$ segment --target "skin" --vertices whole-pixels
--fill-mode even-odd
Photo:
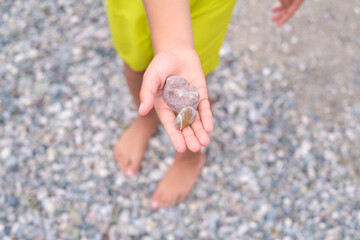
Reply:
[[[157,114],[172,142],[177,152],[184,152],[187,148],[193,152],[199,151],[201,146],[206,146],[209,142],[208,134],[213,130],[213,121],[208,98],[205,78],[202,71],[199,59],[195,51],[186,49],[181,51],[181,57],[179,53],[167,52],[161,52],[155,56],[144,75],[144,81],[140,95],[143,96],[144,101],[154,105]],[[166,77],[170,75],[177,75],[186,79],[199,90],[200,101],[198,109],[199,115],[192,125],[187,127],[180,131],[175,128],[175,120],[176,116],[165,102],[160,89],[162,90]],[[142,117],[146,114],[146,110],[140,106],[139,113]]]
[[[147,147],[150,138],[156,130],[159,120],[154,109],[145,116],[138,116],[124,132],[114,147],[114,156],[121,170],[125,173],[127,177],[132,177],[139,170],[142,159]],[[138,72],[133,71],[125,62],[124,64],[124,73],[127,85],[137,107],[139,107],[140,103],[139,94],[143,79],[144,71]]]
[[[204,141],[206,133],[210,133],[213,129],[213,121],[207,94],[205,77],[202,71],[199,59],[193,47],[193,39],[190,12],[188,1],[166,0],[151,1],[149,0],[143,0],[149,23],[155,56],[144,74],[144,81],[141,89],[140,96],[141,102],[139,110],[140,115],[145,116],[154,106],[159,117],[175,148],[179,152],[184,152],[187,148],[194,152],[197,151]],[[200,104],[198,109],[200,118],[194,124],[196,129],[188,128],[178,132],[174,126],[175,116],[169,107],[166,105],[161,96],[161,90],[168,75],[178,75],[185,78],[192,84],[197,87],[200,93]],[[271,19],[280,27],[293,16],[304,0],[281,0],[281,5],[273,9],[275,16]]]
[[[168,207],[180,203],[185,199],[195,182],[205,161],[205,154],[200,151],[194,152],[187,149],[184,153],[177,152],[173,164],[158,185],[151,198],[151,206],[155,211],[160,207]],[[138,116],[125,131],[114,148],[114,154],[119,166],[128,177],[133,177],[138,171],[149,140],[156,129],[159,121],[155,111],[151,110],[146,116]],[[139,106],[140,101],[139,94],[143,79],[144,72],[134,72],[125,62],[124,67],[124,73],[129,89],[133,96],[135,103]],[[205,139],[204,145],[208,144],[209,139]]]
[[[138,171],[149,140],[156,129],[157,123],[161,121],[171,140],[177,152],[173,164],[158,185],[152,196],[151,207],[155,210],[161,207],[169,207],[184,200],[195,183],[199,173],[205,161],[205,155],[200,151],[200,147],[208,145],[210,141],[208,134],[213,128],[213,120],[207,93],[206,83],[199,58],[193,47],[193,40],[189,4],[186,0],[161,0],[149,3],[144,0],[144,5],[148,16],[155,55],[145,72],[135,72],[128,65],[124,63],[124,74],[129,88],[134,98],[135,103],[139,106],[139,116],[125,131],[114,148],[114,154],[119,166],[128,177],[132,177]],[[194,123],[180,131],[175,128],[175,115],[163,100],[161,91],[168,75],[177,75],[186,79],[199,90],[200,102],[196,119]]]
[[[275,15],[272,19],[272,21],[276,23],[278,27],[280,27],[291,18],[302,4],[305,1],[303,0],[280,0],[281,4],[281,5],[278,6],[273,8],[273,12]]]
[[[188,0],[143,0],[143,2],[148,19],[155,56],[145,71],[135,73],[125,62],[124,67],[124,73],[128,86],[136,104],[139,108],[139,116],[125,131],[114,148],[115,157],[120,167],[128,177],[131,177],[138,171],[149,140],[155,131],[159,121],[162,123],[177,152],[175,156],[174,163],[159,184],[152,197],[151,207],[155,210],[161,207],[168,207],[183,201],[193,186],[205,161],[205,155],[200,150],[201,146],[207,146],[210,142],[208,134],[213,130],[213,119],[207,92],[206,82],[199,58],[194,48],[189,4]],[[171,75],[176,75],[185,78],[199,90],[200,100],[197,116],[194,123],[180,131],[175,128],[175,115],[162,98],[162,91],[166,78]],[[280,28],[296,11],[304,0],[283,0],[281,5],[273,9],[275,15],[272,19]]]
[[[153,45],[155,56],[149,65],[145,72],[140,94],[141,103],[139,110],[139,115],[144,116],[154,107],[159,118],[171,140],[177,152],[183,152],[187,149],[193,152],[199,151],[201,145],[205,146],[209,142],[208,135],[213,129],[213,119],[208,98],[205,78],[199,58],[194,48],[190,11],[189,2],[184,0],[161,0],[155,1],[143,0],[145,9],[148,19]],[[199,90],[200,100],[198,110],[199,116],[191,126],[180,131],[175,128],[175,120],[176,116],[163,100],[161,92],[166,79],[169,75],[175,75],[180,76],[186,79]]]
[[[154,107],[158,117],[170,138],[171,141],[177,152],[173,164],[170,168],[165,176],[158,185],[152,197],[151,207],[155,210],[161,207],[168,207],[183,201],[195,183],[199,173],[205,161],[205,155],[200,151],[200,147],[208,145],[210,141],[208,135],[213,129],[213,119],[208,98],[206,82],[199,58],[194,48],[189,0],[143,0],[144,7],[147,15],[155,56],[144,73],[143,82],[140,93],[140,97],[141,103],[138,111],[140,116],[145,116]],[[197,116],[194,123],[180,131],[175,128],[175,114],[165,102],[162,96],[162,91],[166,78],[171,75],[176,75],[184,78],[198,89],[200,99]]]

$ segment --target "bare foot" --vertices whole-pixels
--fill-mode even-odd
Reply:
[[[196,153],[193,153],[187,150],[185,153],[177,153],[173,164],[168,171],[165,176],[160,182],[157,187],[157,188],[153,194],[152,199],[151,207],[155,210],[161,207],[168,207],[179,203],[183,201],[186,197],[194,185],[197,179],[201,169],[205,161],[205,154],[200,151]]]
[[[158,121],[150,116],[142,117],[139,116],[125,131],[120,138],[114,148],[114,155],[117,162],[119,166],[124,172],[128,177],[132,177],[139,170],[141,162],[147,147],[149,140],[154,133],[156,129]]]

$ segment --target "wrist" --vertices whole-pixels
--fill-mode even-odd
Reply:
[[[189,50],[193,50],[194,48],[193,40],[188,38],[180,39],[174,39],[169,38],[171,39],[167,39],[164,41],[159,41],[153,42],[154,53],[156,54],[162,52],[170,52],[168,51],[174,52],[178,52],[182,50],[186,51]]]
[[[192,45],[184,44],[178,43],[180,44],[172,44],[164,45],[154,50],[154,53],[155,55],[166,52],[171,53],[178,55],[183,55],[195,51],[194,47]]]
[[[194,48],[186,45],[168,45],[170,46],[161,48],[161,50],[157,52],[155,52],[155,56],[160,56],[158,55],[166,56],[172,59],[177,59],[179,65],[180,64],[187,61],[185,60],[188,59],[190,55],[191,56],[197,55],[197,54]]]

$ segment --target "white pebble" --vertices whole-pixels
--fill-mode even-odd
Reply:
[[[271,73],[272,72],[270,68],[268,67],[266,67],[262,69],[262,74],[265,76],[269,76]]]
[[[1,152],[1,158],[3,159],[7,159],[11,154],[11,149],[9,148],[4,148]]]

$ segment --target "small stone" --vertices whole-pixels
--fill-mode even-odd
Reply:
[[[357,15],[360,15],[360,7],[355,7],[354,9],[354,13]]]
[[[10,171],[18,171],[19,169],[18,160],[14,157],[9,157],[6,162],[7,168]]]
[[[152,240],[154,239],[150,236],[145,236],[140,239],[144,240]]]
[[[258,46],[254,44],[249,44],[249,48],[251,52],[256,52],[258,50]]]
[[[262,69],[262,72],[263,76],[269,76],[270,75],[272,71],[271,72],[271,68],[267,67],[266,67]]]
[[[20,63],[21,62],[25,59],[25,55],[23,54],[17,54],[14,58],[14,62],[16,63]]]
[[[4,148],[1,152],[1,157],[2,159],[6,159],[11,155],[11,151],[10,148]]]
[[[218,231],[219,236],[223,237],[224,239],[227,235],[228,236],[235,231],[234,227],[230,226],[221,226]]]
[[[231,47],[229,44],[224,43],[222,47],[220,49],[219,53],[220,57],[223,57],[227,55],[232,52]]]
[[[290,227],[292,224],[292,219],[290,218],[286,218],[284,221],[285,226]]]
[[[75,224],[76,224],[76,225],[81,223],[82,221],[82,217],[80,213],[75,210],[71,210],[71,211],[69,215],[70,221]]]
[[[122,223],[128,223],[130,219],[130,214],[129,210],[123,210],[119,217],[119,222]]]
[[[78,56],[82,54],[82,49],[79,47],[74,47],[72,50],[73,57],[74,56]]]
[[[258,112],[254,109],[250,109],[248,113],[248,117],[251,122],[253,122],[253,123],[258,121],[259,120],[259,116]]]
[[[57,157],[57,153],[55,149],[53,148],[48,148],[47,151],[47,159],[49,162],[53,162],[56,158]]]
[[[241,225],[237,228],[237,232],[239,235],[243,235],[249,230],[249,226],[247,224],[243,224]]]
[[[48,199],[45,199],[43,203],[42,204],[45,210],[49,215],[49,216],[53,216],[54,213],[56,209],[56,205],[55,204],[52,200]]]
[[[191,85],[187,80],[178,76],[169,76],[165,83],[163,95],[164,100],[175,113],[178,114],[182,111],[183,108],[190,106],[194,109],[197,109],[199,102],[199,94],[195,86]]]
[[[336,227],[332,228],[326,231],[325,236],[326,234],[326,239],[333,240],[337,239],[341,239],[341,231],[342,233],[341,227]]]
[[[63,111],[58,114],[59,118],[59,119],[63,120],[67,120],[71,118],[73,114],[72,111],[68,110],[64,110],[66,111]]]
[[[186,107],[181,110],[181,111],[177,116],[175,120],[175,125],[176,129],[181,130],[190,125],[195,121],[196,115],[196,111],[191,107]]]
[[[42,83],[38,83],[35,85],[34,92],[38,95],[43,95],[49,90],[50,86],[48,82],[40,82]]]
[[[17,207],[19,204],[19,199],[17,197],[13,196],[8,196],[7,199],[7,203],[12,207]]]
[[[292,36],[291,38],[291,42],[292,44],[296,44],[300,41],[299,40],[296,36]]]
[[[246,125],[244,124],[238,123],[234,125],[233,128],[233,129],[237,136],[242,136],[246,131]]]
[[[155,169],[150,173],[149,178],[150,180],[154,181],[158,181],[163,177],[164,173],[164,172],[159,169]]]
[[[97,169],[97,173],[100,177],[104,178],[108,176],[109,175],[109,171],[105,168],[103,167],[99,167],[101,168]]]
[[[218,213],[214,212],[215,213],[212,213],[208,219],[208,224],[210,228],[210,229],[214,230],[218,228],[219,222],[220,217]]]
[[[301,143],[300,147],[296,150],[295,155],[297,156],[301,156],[303,157],[307,155],[310,151],[312,147],[312,144],[308,141],[305,140]]]

